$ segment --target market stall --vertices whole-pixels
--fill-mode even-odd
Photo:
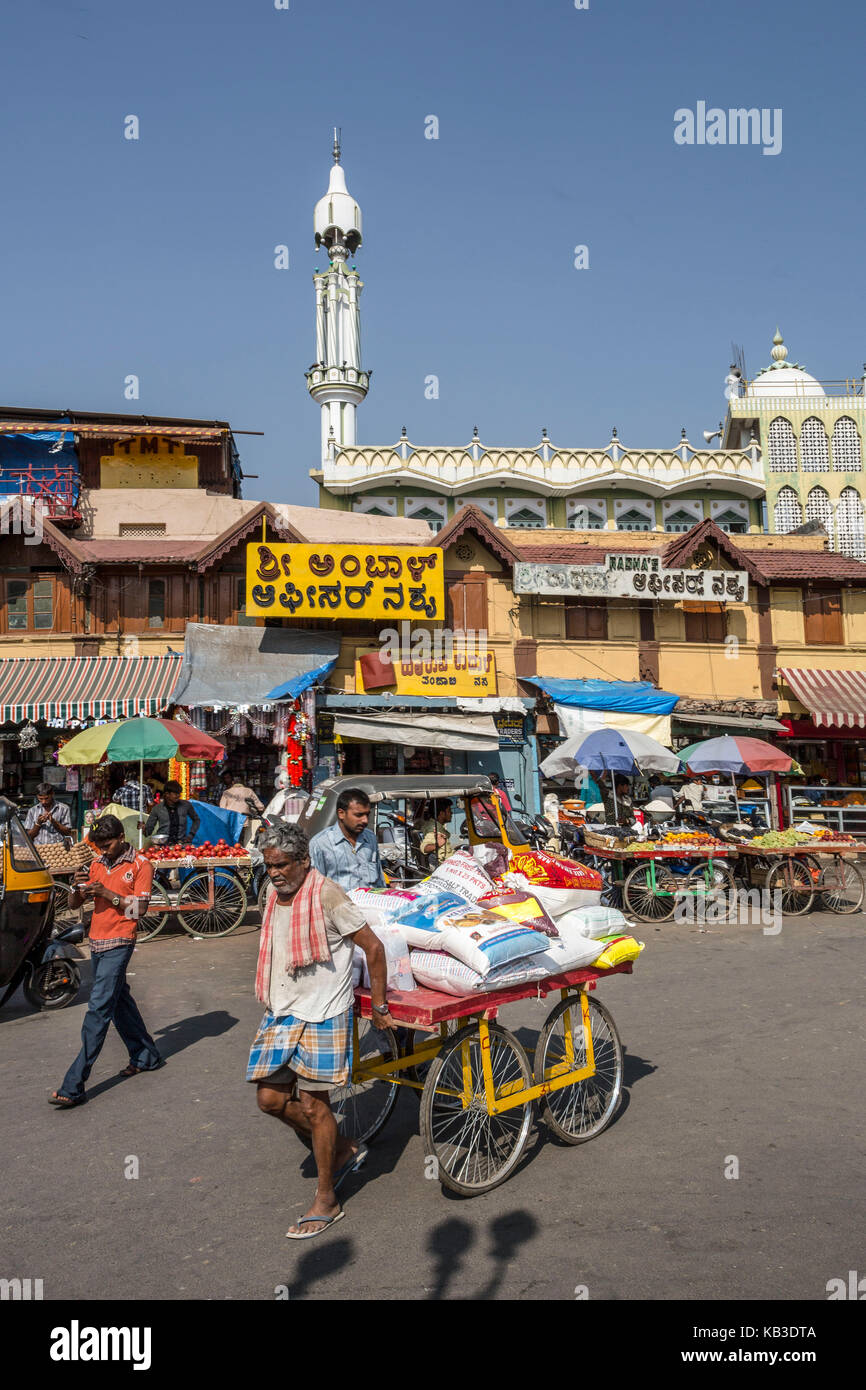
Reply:
[[[832,830],[792,827],[782,832],[770,832],[747,840],[738,838],[736,846],[741,879],[747,890],[756,888],[766,893],[770,904],[777,904],[782,915],[806,915],[813,907],[846,915],[859,911],[866,895],[866,882],[860,862],[866,853],[866,843]]]
[[[700,915],[699,901],[705,906],[712,901],[717,916],[729,909],[735,887],[733,874],[725,861],[736,857],[736,847],[703,832],[671,830],[658,839],[624,841],[593,831],[585,831],[586,852],[592,865],[608,865],[611,880],[621,894],[624,911],[643,922],[661,922],[673,917],[678,905],[690,900],[696,904],[695,915]]]

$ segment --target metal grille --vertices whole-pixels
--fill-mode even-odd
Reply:
[[[789,487],[783,487],[779,493],[774,508],[774,529],[777,534],[785,534],[793,530],[802,524],[802,510],[800,502],[795,491]]]
[[[834,532],[833,519],[833,510],[828,493],[824,488],[817,486],[810,490],[806,504],[806,520],[819,522],[824,528],[830,540],[830,544],[832,549]]]
[[[797,472],[796,440],[791,422],[783,417],[777,417],[770,424],[768,440],[770,471],[777,472]]]
[[[849,417],[841,417],[835,422],[832,439],[833,465],[834,471],[862,471],[860,437],[854,420]]]
[[[809,417],[803,422],[800,438],[800,453],[802,470],[813,472],[830,472],[828,440],[826,430],[822,421],[816,417]]]
[[[166,535],[166,523],[119,523],[119,536],[123,538],[146,538]]]
[[[851,487],[847,487],[842,491],[836,514],[837,550],[851,558],[862,560],[866,559],[866,535],[864,535],[864,512],[862,500],[857,490]]]

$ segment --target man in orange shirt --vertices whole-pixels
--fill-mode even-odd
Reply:
[[[163,1063],[152,1038],[148,1033],[127,982],[125,973],[134,949],[138,919],[147,912],[153,876],[153,865],[126,841],[122,822],[114,815],[105,815],[92,828],[89,839],[98,854],[89,867],[76,874],[69,902],[73,908],[91,900],[94,906],[89,934],[93,978],[88,1008],[82,1026],[82,1047],[59,1088],[48,1101],[59,1108],[70,1108],[86,1100],[84,1085],[101,1050],[112,1020],[129,1051],[130,1063],[121,1074],[129,1077],[141,1071],[158,1069]]]

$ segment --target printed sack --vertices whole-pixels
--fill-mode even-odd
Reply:
[[[557,918],[556,925],[561,937],[569,934],[598,939],[613,934],[627,934],[629,929],[628,920],[618,908],[599,905],[582,907],[572,910]]]
[[[358,905],[364,913],[370,912],[380,919],[396,918],[421,895],[416,893],[397,889],[358,888],[349,890],[348,895],[352,901]]]
[[[470,904],[470,908],[443,914],[436,920],[439,931],[438,944],[440,948],[455,956],[483,976],[487,976],[492,969],[543,951],[548,944],[549,938],[518,923],[513,923],[494,910],[490,911]]]
[[[596,905],[600,902],[601,888],[568,888],[552,887],[544,883],[531,882],[524,873],[510,872],[505,875],[505,883],[518,890],[531,892],[544,907],[550,916],[555,920],[568,911],[585,906]]]
[[[488,895],[479,900],[479,904],[489,910],[493,910],[513,921],[519,922],[552,938],[558,935],[557,928],[535,893],[498,891]]]
[[[636,959],[645,947],[645,943],[641,942],[630,936],[618,936],[608,937],[598,944],[602,944],[604,948],[592,963],[596,969],[606,969]]]
[[[459,996],[482,990],[486,992],[532,981],[542,978],[548,973],[547,966],[534,964],[542,957],[514,962],[490,972],[484,977],[457,959],[443,952],[413,950],[411,954],[411,964],[416,983],[423,987]]]
[[[534,887],[539,884],[554,888],[602,890],[602,879],[598,872],[578,862],[540,850],[518,847],[511,850],[511,870],[524,874]]]
[[[437,892],[446,891],[455,892],[471,902],[477,902],[481,896],[494,890],[493,880],[481,865],[467,851],[459,850],[448,857],[433,872],[428,880],[418,886],[419,890]]]
[[[532,958],[532,964],[540,963],[545,965],[548,974],[558,974],[583,968],[596,963],[599,951],[599,942],[573,930],[561,930],[558,938],[548,942],[546,952]]]
[[[459,894],[446,892],[433,892],[416,900],[413,904],[408,905],[396,920],[396,924],[404,934],[409,946],[434,950],[441,949],[438,919],[445,914],[457,910],[470,910],[473,905]]]

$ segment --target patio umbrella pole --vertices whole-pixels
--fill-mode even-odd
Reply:
[[[138,847],[141,851],[143,844],[143,831],[142,827],[143,819],[143,757],[140,761],[139,792],[139,816]]]

